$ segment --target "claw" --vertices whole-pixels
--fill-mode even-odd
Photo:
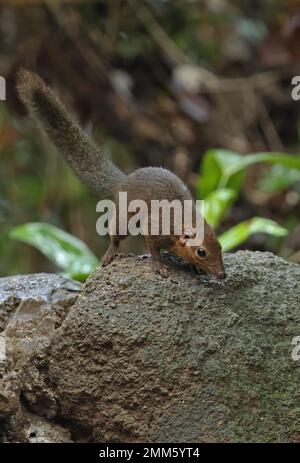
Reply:
[[[169,273],[167,267],[163,264],[159,262],[155,262],[154,265],[155,271],[161,275],[161,276],[165,278],[168,277]]]

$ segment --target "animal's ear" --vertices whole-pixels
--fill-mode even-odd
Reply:
[[[187,241],[188,240],[194,238],[195,238],[196,234],[195,230],[191,228],[187,229],[186,228],[181,236],[180,235],[179,241],[181,245],[185,245]]]

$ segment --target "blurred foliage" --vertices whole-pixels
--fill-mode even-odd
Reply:
[[[243,243],[252,235],[259,233],[263,233],[268,234],[273,236],[282,237],[287,235],[287,231],[285,228],[281,227],[275,222],[271,220],[259,217],[255,217],[247,221],[242,222],[220,235],[219,238],[223,251],[225,252],[229,251]]]
[[[224,217],[229,211],[233,203],[237,198],[237,193],[235,190],[227,188],[223,188],[216,190],[212,191],[206,195],[205,200],[204,214],[207,221],[213,228],[219,226]]]
[[[21,65],[33,69],[47,80],[88,131],[124,171],[147,165],[161,165],[176,172],[199,197],[207,199],[209,219],[218,229],[220,235],[235,227],[247,242],[238,246],[263,250],[268,249],[300,263],[300,190],[299,171],[290,164],[298,161],[299,146],[300,104],[291,100],[291,80],[294,75],[300,75],[300,0],[270,0],[263,2],[228,0],[70,0],[63,2],[45,2],[41,0],[20,0],[8,0],[0,4],[0,74],[7,79],[7,101],[0,104],[0,274],[56,270],[49,261],[31,247],[17,243],[9,238],[9,230],[20,224],[36,222],[49,223],[78,237],[100,258],[106,246],[106,240],[99,238],[95,231],[95,206],[97,199],[91,196],[73,175],[60,156],[24,115],[24,111],[14,91],[14,74]],[[256,232],[267,230],[269,222],[255,222],[253,218],[265,217],[290,231],[287,237],[273,237]],[[271,153],[291,153],[288,164],[273,164]],[[139,252],[144,250],[143,243],[125,241],[123,250]]]
[[[43,223],[28,223],[13,228],[9,233],[10,238],[24,242],[33,246],[40,251],[58,267],[63,270],[65,276],[82,281],[84,281],[89,275],[101,263],[83,242],[77,238],[52,225]]]
[[[290,155],[283,153],[258,153],[241,156],[237,153],[225,150],[215,149],[210,149],[204,156],[200,171],[200,177],[198,183],[198,194],[200,198],[204,199],[206,195],[217,189],[227,188],[231,189],[237,193],[239,193],[244,179],[245,169],[250,166],[262,162],[269,163],[273,163],[286,169],[280,172],[283,176],[290,172],[297,173],[299,180],[300,176],[300,156]],[[272,174],[269,174],[269,178],[272,178]],[[273,180],[274,178],[274,170],[273,172]]]

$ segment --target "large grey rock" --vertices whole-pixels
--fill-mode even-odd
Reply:
[[[81,284],[75,281],[67,279],[62,276],[51,274],[39,273],[41,274],[22,275],[0,278],[0,333],[4,330],[7,323],[17,311],[19,308],[20,304],[27,304],[28,301],[34,301],[45,305],[47,304],[52,306],[53,312],[57,319],[58,323],[64,318],[68,306],[67,301],[70,301],[69,306],[74,300],[74,294],[77,295],[81,288]],[[62,312],[62,307],[66,308]]]
[[[19,423],[20,433],[18,439],[26,439],[26,433],[21,434],[21,427],[24,429],[23,422],[28,424],[28,419],[24,419],[23,414],[20,410],[20,387],[22,370],[30,356],[36,350],[49,344],[53,334],[63,321],[81,288],[81,284],[54,274],[39,274],[35,275],[23,275],[4,278],[0,278],[0,420],[2,424],[0,428],[0,438],[4,439],[5,433],[10,433],[9,428],[16,437],[17,433],[13,429],[13,423]]]
[[[72,291],[78,292],[80,290],[81,284],[73,280],[71,280],[59,275],[51,273],[36,273],[38,274],[18,275],[0,278],[0,303],[3,304],[4,302],[12,297],[23,300],[25,299],[32,298],[44,299],[46,301],[52,301],[55,294]]]
[[[291,359],[292,337],[300,335],[300,268],[268,253],[239,252],[225,257],[228,278],[224,281],[215,281],[209,277],[193,274],[190,267],[166,256],[172,272],[167,280],[154,273],[147,258],[121,258],[106,269],[99,268],[89,279],[61,327],[54,332],[50,345],[33,355],[24,375],[22,393],[28,407],[37,414],[64,424],[71,431],[73,440],[166,442],[300,441],[300,395],[299,391],[300,363]]]

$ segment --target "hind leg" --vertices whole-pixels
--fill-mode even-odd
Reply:
[[[102,265],[105,266],[109,265],[115,258],[119,249],[120,242],[125,239],[128,235],[128,229],[126,225],[125,234],[120,234],[124,232],[124,227],[120,228],[119,217],[120,217],[119,210],[120,206],[117,202],[116,207],[115,215],[112,219],[110,225],[110,243],[108,248],[101,260],[102,260]],[[127,221],[132,215],[134,214],[128,214]]]
[[[119,224],[117,219],[115,218],[119,215],[118,211],[118,207],[117,205],[117,210],[116,217],[112,219],[111,223],[110,224],[110,243],[108,248],[101,260],[102,261],[102,265],[105,266],[109,265],[115,258],[118,252],[120,243],[123,240],[129,235],[125,234],[120,234]]]
[[[118,232],[119,232],[118,224],[115,221],[115,219],[113,219],[110,225],[110,243],[108,248],[101,260],[102,261],[102,265],[105,266],[109,265],[115,258],[119,249],[120,241],[126,237],[127,236],[120,236]]]
[[[119,247],[120,242],[120,238],[118,236],[114,236],[112,237],[108,248],[101,260],[102,260],[102,265],[105,266],[109,265],[115,258],[117,254]]]

